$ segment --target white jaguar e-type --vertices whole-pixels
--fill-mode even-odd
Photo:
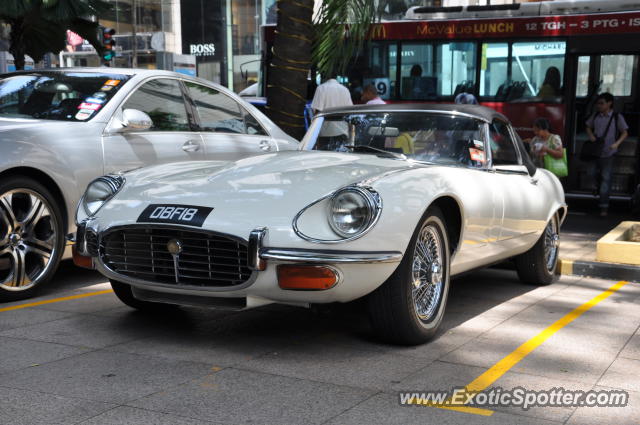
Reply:
[[[434,335],[443,318],[451,276],[514,257],[519,279],[530,284],[549,284],[554,277],[558,252],[559,227],[567,212],[562,186],[552,173],[534,167],[517,135],[505,117],[486,107],[461,105],[376,105],[329,110],[315,118],[298,151],[265,154],[230,162],[190,162],[144,168],[119,175],[108,175],[91,182],[77,210],[76,260],[91,264],[110,279],[115,293],[124,303],[143,310],[161,303],[233,309],[245,309],[272,303],[306,306],[319,303],[348,302],[366,296],[372,325],[383,340],[406,344],[422,343]]]

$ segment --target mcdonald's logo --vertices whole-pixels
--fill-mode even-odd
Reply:
[[[376,25],[372,25],[370,33],[370,38],[377,39],[385,39],[387,38],[387,34],[386,27],[382,24],[374,24]]]

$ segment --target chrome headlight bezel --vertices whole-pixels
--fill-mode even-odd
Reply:
[[[316,200],[298,212],[293,221],[293,230],[299,237],[309,242],[329,244],[342,243],[358,239],[368,233],[376,224],[380,217],[382,209],[382,199],[378,192],[369,186],[361,184],[353,184],[334,191]],[[332,215],[332,205],[338,197],[346,193],[351,193],[361,196],[368,209],[368,217],[365,223],[355,232],[348,234],[342,232],[334,227]],[[302,215],[307,211],[321,203],[325,204],[324,209],[329,231],[336,235],[336,239],[325,237],[326,238],[313,237],[306,234],[300,229],[298,222]]]
[[[120,175],[105,175],[95,179],[88,185],[82,198],[80,204],[87,217],[93,217],[104,205],[107,202],[117,194],[125,184],[125,178]],[[98,196],[90,191],[94,190],[102,190],[102,195]],[[96,189],[98,185],[103,186],[99,189]]]
[[[344,239],[352,239],[360,235],[370,228],[376,218],[379,202],[379,196],[371,190],[356,186],[349,186],[336,191],[330,198],[328,204],[328,222],[333,232],[340,237]],[[358,221],[360,223],[347,232],[344,228],[344,221],[338,218],[349,215],[354,218],[357,209],[364,210],[364,214],[355,220],[350,220],[354,222]],[[344,211],[344,207],[340,202],[345,202],[350,203],[356,207],[347,212]]]

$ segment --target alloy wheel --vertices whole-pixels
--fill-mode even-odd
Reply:
[[[60,235],[60,230],[55,219],[52,215],[52,209],[44,197],[33,190],[20,188],[0,194],[0,289],[11,291],[24,291],[36,285],[41,278],[45,276],[54,263],[52,259],[56,257]]]

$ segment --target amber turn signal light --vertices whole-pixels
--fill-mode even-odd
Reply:
[[[94,269],[93,261],[92,257],[84,256],[79,254],[75,246],[73,246],[72,249],[73,261],[76,266],[89,269]]]
[[[278,283],[280,288],[290,290],[327,290],[334,286],[338,281],[338,277],[335,271],[329,267],[321,266],[316,266],[282,265],[277,266]]]

